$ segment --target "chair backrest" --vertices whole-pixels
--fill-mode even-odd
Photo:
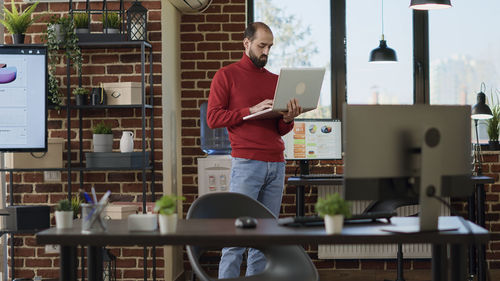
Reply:
[[[261,203],[246,195],[238,193],[228,192],[218,192],[204,195],[195,200],[189,209],[187,214],[186,219],[197,218],[236,218],[242,216],[249,216],[257,218],[274,218],[274,216],[270,210]]]

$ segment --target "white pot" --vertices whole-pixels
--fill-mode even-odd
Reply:
[[[342,232],[344,217],[343,215],[332,215],[334,216],[329,215],[325,215],[324,218],[326,233],[329,234],[339,234]]]
[[[118,34],[120,33],[120,29],[114,28],[104,28],[103,33],[108,34]]]
[[[93,151],[96,152],[112,152],[113,140],[113,135],[111,134],[93,134]]]
[[[160,214],[158,217],[159,221],[160,231],[160,233],[164,234],[168,233],[172,233],[176,231],[177,221],[177,214],[168,215],[164,215]]]
[[[58,229],[72,228],[73,222],[73,211],[55,211],[56,227]]]

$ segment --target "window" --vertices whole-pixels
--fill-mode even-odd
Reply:
[[[274,35],[274,45],[271,50],[268,64],[266,68],[272,72],[278,74],[281,67],[325,67],[326,71],[319,103],[318,109],[301,115],[300,118],[311,118],[332,119],[332,88],[331,47],[330,0],[316,0],[307,4],[302,0],[253,0],[253,21],[261,21],[269,25]],[[252,6],[252,1],[248,4]]]
[[[346,1],[346,49],[347,55],[346,59],[347,77],[347,103],[364,104],[413,104],[413,46],[412,23],[412,9],[408,9],[408,2],[399,0],[385,0],[382,20],[382,0],[358,0],[356,1]],[[398,63],[369,63],[369,55],[372,50],[378,47],[382,32],[382,21],[383,19],[385,39],[388,47],[395,50],[398,58]]]
[[[492,105],[491,97],[494,96],[494,102],[498,102],[500,95],[500,39],[495,32],[495,28],[498,24],[498,15],[500,11],[500,0],[476,0],[474,1],[454,1],[451,9],[429,12],[429,34],[430,104],[467,104],[472,105],[476,103],[476,97],[481,88],[483,81],[486,87],[482,89],[487,97],[487,102]],[[488,140],[486,121],[480,121],[479,126],[479,138],[484,142]],[[472,133],[473,138],[475,141],[475,133]]]

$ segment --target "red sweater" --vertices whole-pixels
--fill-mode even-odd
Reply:
[[[264,68],[257,68],[245,53],[240,61],[224,67],[217,72],[212,80],[207,110],[207,123],[209,127],[214,128],[227,127],[231,144],[233,157],[272,162],[284,162],[284,144],[281,137],[293,129],[293,122],[286,124],[282,118],[268,119],[243,120],[243,117],[249,114],[249,108],[267,99],[273,99],[279,75],[272,74]]]

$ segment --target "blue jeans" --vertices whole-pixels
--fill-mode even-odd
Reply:
[[[230,183],[230,191],[244,194],[257,200],[267,207],[277,218],[280,210],[284,185],[285,167],[285,162],[267,162],[238,158],[233,158]],[[231,247],[222,249],[222,255],[219,267],[219,278],[234,278],[240,276],[240,268],[245,248]],[[263,253],[255,249],[249,248],[248,252],[246,276],[254,275],[263,271],[266,265],[266,259]]]

